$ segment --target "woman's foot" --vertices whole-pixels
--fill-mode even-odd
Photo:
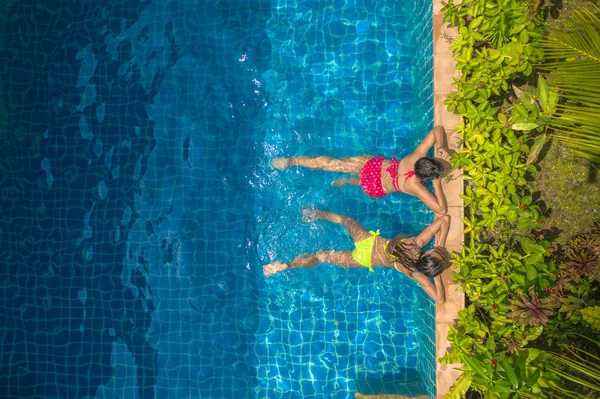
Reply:
[[[284,263],[278,262],[272,262],[274,263],[268,264],[263,266],[263,270],[264,274],[268,277],[280,271],[286,270],[288,267],[288,265]]]
[[[289,165],[289,158],[274,158],[271,162],[272,165],[275,169],[282,170],[288,167]]]

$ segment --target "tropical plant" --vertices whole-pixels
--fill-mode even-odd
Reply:
[[[527,187],[527,175],[537,169],[532,165],[546,140],[545,131],[558,113],[558,92],[540,76],[537,88],[526,93],[515,89],[514,81],[532,74],[532,65],[542,60],[541,33],[544,28],[541,19],[528,13],[528,0],[465,0],[460,4],[444,3],[445,20],[458,28],[459,34],[451,46],[461,76],[453,81],[457,91],[450,94],[445,102],[449,110],[464,118],[455,130],[460,135],[462,147],[452,158],[452,165],[463,170],[465,211],[464,225],[465,243],[460,254],[454,256],[454,279],[467,295],[470,305],[460,313],[456,325],[452,326],[448,336],[451,346],[440,362],[446,364],[462,363],[464,373],[448,394],[447,398],[459,398],[469,390],[480,392],[491,398],[545,397],[541,391],[552,384],[561,387],[559,378],[546,368],[547,357],[541,356],[536,347],[568,343],[579,332],[591,331],[583,317],[595,324],[595,310],[584,310],[595,305],[593,279],[585,277],[593,272],[587,260],[593,255],[587,252],[585,258],[574,256],[567,262],[564,254],[556,255],[551,243],[541,240],[535,230],[543,221],[540,209]],[[514,101],[508,99],[506,92],[512,87],[519,97]],[[513,235],[510,240],[498,239],[504,233]]]
[[[600,330],[600,306],[591,306],[584,308],[580,311],[582,315],[584,321],[595,330]]]
[[[570,22],[564,28],[553,30],[542,43],[545,54],[545,63],[539,66],[542,71],[549,72],[547,76],[548,84],[559,92],[560,97],[566,100],[557,104],[555,117],[550,121],[555,137],[577,154],[595,162],[600,162],[600,121],[597,117],[600,113],[600,47],[600,7],[594,4],[577,8],[573,11]]]
[[[560,378],[560,383],[552,381],[543,388],[541,393],[546,397],[555,398],[563,398],[586,399],[600,396],[600,358],[597,354],[597,350],[592,353],[580,347],[572,345],[564,345],[562,353],[546,352],[540,352],[547,360],[546,370]],[[587,337],[580,335],[579,337],[593,344],[596,349],[600,348],[600,343]],[[523,398],[537,398],[540,396],[535,396],[525,393]]]
[[[547,324],[548,320],[548,317],[554,315],[553,307],[549,297],[540,300],[534,289],[533,285],[527,294],[520,291],[517,298],[511,298],[511,302],[510,309],[512,310],[507,316],[512,317],[518,322],[527,325],[538,326]]]

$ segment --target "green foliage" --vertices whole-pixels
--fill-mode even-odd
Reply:
[[[472,378],[470,373],[463,373],[457,380],[451,388],[446,395],[446,399],[459,399],[463,398],[470,386],[472,382],[471,378]]]
[[[587,7],[580,7],[574,11],[569,25],[560,30],[553,31],[542,43],[547,60],[541,67],[544,71],[550,72],[548,76],[549,85],[557,90],[559,95],[566,100],[556,105],[555,109],[543,110],[546,114],[551,115],[556,114],[549,124],[553,128],[555,137],[563,142],[577,154],[596,162],[600,162],[600,123],[597,117],[600,111],[600,46],[600,7],[590,3]]]
[[[570,398],[584,399],[600,396],[600,357],[581,348],[573,345],[564,345],[562,353],[544,352],[544,356],[547,358],[550,365],[547,369],[560,378],[564,384],[558,384],[552,383],[545,387],[542,392],[547,397]],[[595,344],[598,349],[598,342],[587,339]],[[583,387],[585,394],[581,393]]]
[[[512,311],[507,315],[513,317],[518,322],[527,325],[531,325],[535,326],[546,325],[550,316],[554,315],[553,305],[550,296],[540,300],[532,286],[527,295],[520,291],[518,298],[512,298],[510,308]]]
[[[454,257],[454,278],[468,296],[471,305],[460,312],[458,321],[449,331],[450,351],[439,361],[445,364],[461,363],[465,373],[450,392],[457,398],[468,389],[478,391],[491,398],[544,397],[543,390],[550,386],[560,387],[560,378],[547,367],[546,358],[534,346],[566,342],[583,327],[581,310],[593,303],[594,288],[589,277],[589,263],[583,267],[584,273],[568,262],[557,267],[551,242],[535,240],[535,231],[543,222],[540,209],[527,190],[527,174],[535,171],[534,163],[546,139],[545,130],[560,111],[558,92],[540,76],[537,89],[524,94],[515,88],[519,98],[512,104],[506,104],[507,92],[515,79],[531,75],[534,64],[543,60],[541,38],[544,27],[538,17],[528,14],[528,0],[473,0],[455,4],[451,0],[444,4],[445,20],[458,28],[460,34],[451,45],[461,77],[453,79],[457,91],[449,95],[445,103],[450,111],[464,118],[455,130],[461,135],[462,149],[452,157],[453,167],[463,168],[465,213],[464,224],[465,243],[461,253]],[[512,232],[512,242],[499,243],[496,232]]]
[[[581,313],[583,320],[595,330],[600,330],[600,306],[592,306],[581,309]]]

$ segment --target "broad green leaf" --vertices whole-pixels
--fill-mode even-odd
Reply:
[[[552,116],[555,113],[559,95],[557,91],[555,90],[550,90],[548,97],[547,103],[547,107],[544,110],[548,116]]]
[[[506,358],[499,361],[502,366],[505,372],[508,379],[514,388],[518,388],[518,380],[516,374],[510,361],[508,358]]]
[[[538,274],[536,269],[535,268],[530,266],[526,268],[526,275],[527,277],[530,282],[536,278]]]
[[[600,306],[588,306],[580,311],[582,315],[585,322],[595,330],[600,330]]]
[[[529,333],[528,337],[527,335],[526,337],[527,341],[533,341],[535,340],[542,334],[543,330],[543,326],[538,326],[533,329],[533,332]]]
[[[480,376],[486,376],[486,372],[484,367],[480,360],[474,357],[465,356],[464,359],[465,363],[472,369],[474,373]]]
[[[495,352],[496,348],[496,343],[494,339],[490,335],[486,341],[486,347],[489,351],[494,352]]]
[[[525,261],[526,265],[534,265],[543,261],[543,255],[540,253],[536,253],[529,256],[531,257],[525,258]]]
[[[537,156],[538,157],[540,152],[544,145],[547,141],[547,136],[546,134],[542,134],[535,139],[530,151],[526,164],[529,165],[537,160]]]
[[[477,28],[482,22],[484,18],[483,16],[478,16],[480,17],[475,18],[471,23],[469,27],[469,28],[473,30]]]
[[[472,378],[471,373],[463,373],[454,383],[446,395],[446,399],[459,399],[463,398],[467,391],[470,387],[472,382]]]
[[[526,238],[523,238],[521,241],[521,246],[524,252],[526,253],[530,253],[534,252],[532,248],[532,244],[530,240]],[[515,202],[518,202],[516,201],[512,200]]]
[[[527,380],[527,385],[531,387],[533,387],[538,381],[540,377],[540,370],[538,369],[536,369],[529,377]]]
[[[524,122],[517,122],[512,125],[512,130],[526,131],[534,129],[540,126],[538,123],[526,121],[522,121]]]

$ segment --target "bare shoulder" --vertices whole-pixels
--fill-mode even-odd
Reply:
[[[421,158],[416,152],[412,152],[406,156],[401,160],[401,165],[402,169],[411,170],[413,170],[415,164],[417,160]]]
[[[410,177],[406,179],[404,185],[404,192],[414,195],[420,198],[427,193],[429,193],[429,191],[423,183],[415,176]]]

